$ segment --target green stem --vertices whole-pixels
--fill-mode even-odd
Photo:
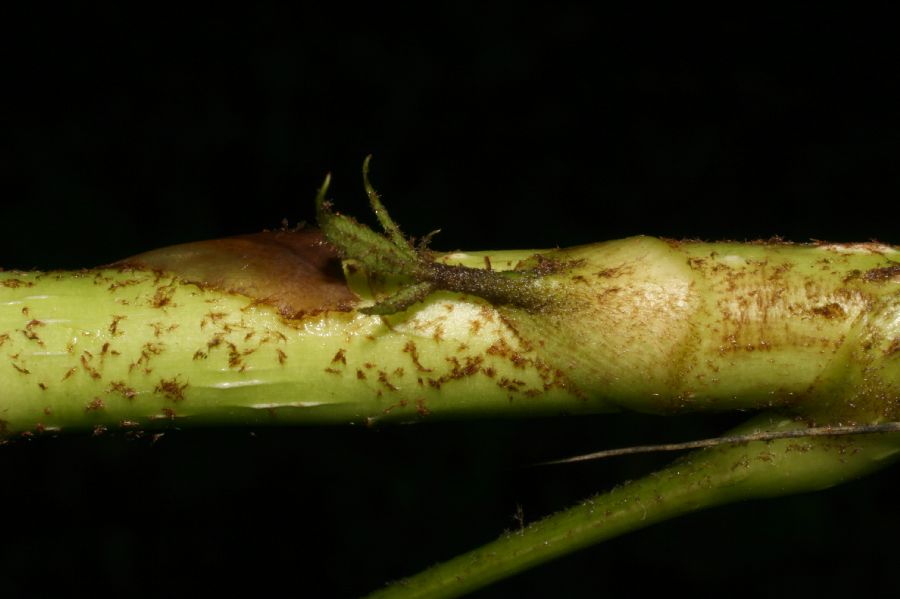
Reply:
[[[501,538],[372,594],[371,598],[398,599],[456,597],[579,549],[687,513],[746,499],[776,496],[826,488],[894,462],[900,453],[900,434],[837,439],[818,438],[801,440],[786,440],[707,449],[678,460],[666,469],[587,500],[581,504],[512,532],[505,533]],[[785,430],[799,426],[796,422],[765,415],[734,433],[762,430]]]
[[[733,409],[778,410],[749,428],[775,431],[817,425],[869,425],[900,420],[900,251],[880,244],[684,243],[640,237],[561,250],[435,254],[403,237],[366,179],[366,190],[386,236],[331,211],[323,186],[316,203],[325,244],[318,233],[282,231],[168,248],[138,256],[113,267],[75,272],[0,272],[0,384],[0,439],[67,430],[147,429],[232,422],[246,425],[405,422],[441,417],[586,413],[626,409],[656,413]],[[619,488],[386,590],[397,596],[455,596],[570,551],[685,512],[742,499],[823,488],[881,466],[897,455],[897,433],[849,437],[789,439],[708,448],[657,474]]]
[[[151,429],[232,422],[244,425],[405,422],[445,416],[595,412],[612,409],[603,399],[586,400],[555,384],[551,373],[525,349],[495,308],[485,303],[437,293],[413,313],[387,318],[334,310],[293,320],[255,298],[191,283],[173,274],[130,268],[63,273],[0,273],[0,348],[4,361],[0,374],[5,392],[0,402],[0,431],[7,436],[95,428]]]
[[[403,312],[381,317],[346,308],[289,317],[256,297],[184,279],[191,266],[184,249],[161,250],[182,274],[130,267],[63,273],[0,273],[0,346],[7,365],[0,370],[5,391],[0,408],[0,422],[6,435],[111,426],[159,428],[172,423],[364,423],[413,421],[428,417],[499,414],[512,416],[610,411],[624,408],[652,412],[778,407],[825,424],[841,421],[864,423],[900,420],[898,350],[900,300],[895,281],[876,277],[897,265],[874,251],[844,253],[830,248],[686,243],[677,247],[644,237],[553,252],[556,260],[579,264],[563,273],[542,277],[539,282],[559,298],[555,308],[538,310],[498,305],[456,292],[435,292]],[[346,261],[346,276],[359,308],[373,303],[373,280]],[[512,251],[489,253],[494,268],[512,268],[533,253]],[[483,265],[485,254],[444,255],[440,264]],[[216,264],[216,268],[244,272],[245,262]],[[385,277],[374,292],[395,284]]]

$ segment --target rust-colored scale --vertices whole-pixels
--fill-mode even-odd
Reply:
[[[144,269],[173,273],[184,281],[206,288],[245,295],[254,299],[256,303],[272,305],[283,317],[293,319],[325,311],[350,311],[358,299],[349,289],[344,279],[338,254],[317,229],[271,231],[178,245],[147,252],[113,263],[113,267]]]

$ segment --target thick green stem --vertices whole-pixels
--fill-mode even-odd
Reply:
[[[678,243],[642,237],[547,252],[512,251],[435,255],[408,244],[382,208],[379,217],[392,238],[378,236],[352,220],[330,213],[320,194],[320,217],[345,260],[340,266],[315,232],[282,232],[162,249],[107,268],[73,272],[0,272],[0,380],[0,438],[82,429],[160,429],[171,425],[406,422],[439,417],[581,413],[628,409],[655,413],[739,409],[778,409],[757,427],[765,429],[900,421],[900,252],[879,244],[827,245]],[[455,596],[578,548],[692,510],[737,500],[823,488],[879,467],[897,455],[898,434],[750,443],[704,450],[658,474],[624,486],[386,590],[396,596]]]
[[[359,312],[398,285],[389,278],[372,279],[347,260],[340,279],[348,298],[323,309],[294,312],[274,306],[262,282],[241,280],[240,293],[221,282],[250,271],[245,255],[202,267],[220,277],[210,284],[184,248],[170,248],[132,261],[132,266],[64,273],[0,273],[0,343],[5,361],[0,419],[5,435],[96,426],[159,427],[170,423],[369,423],[461,415],[578,413],[630,409],[652,412],[778,407],[821,422],[875,422],[900,419],[899,329],[896,250],[884,247],[699,244],[671,244],[648,238],[633,239],[542,253],[571,267],[535,280],[555,301],[540,309],[501,305],[457,292],[435,292],[404,311],[384,317]],[[439,263],[484,267],[486,255],[496,271],[532,261],[533,251],[443,255]]]
[[[438,293],[409,315],[385,318],[338,310],[288,319],[258,298],[207,288],[167,273],[127,268],[65,273],[1,273],[0,282],[0,340],[4,361],[0,422],[4,435],[99,427],[152,428],[232,422],[241,424],[332,423],[372,424],[382,421],[413,421],[431,417],[510,412],[520,414],[599,411],[611,408],[604,399],[587,400],[569,391],[550,368],[525,349],[496,309],[485,303]]]

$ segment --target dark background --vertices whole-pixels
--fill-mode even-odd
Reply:
[[[392,12],[379,7],[251,8],[231,12],[129,7],[59,8],[4,16],[0,103],[0,264],[8,268],[70,268],[94,265],[167,244],[255,231],[312,218],[312,198],[326,171],[334,173],[332,196],[343,211],[367,218],[359,171],[364,155],[373,153],[373,179],[397,221],[412,235],[443,228],[433,245],[443,250],[562,246],[639,234],[712,239],[784,238],[900,242],[895,214],[900,183],[900,95],[895,18],[875,10],[850,14],[813,5],[733,14],[669,12],[646,4],[633,8],[457,2]],[[541,459],[619,445],[714,435],[739,419],[724,417],[661,419],[625,415],[517,422],[458,422],[383,429],[208,430],[169,434],[153,446],[147,440],[62,438],[17,444],[0,450],[0,591],[6,596],[72,591],[143,596],[244,591],[272,593],[284,584],[293,596],[355,596],[496,537],[505,528],[515,528],[517,505],[530,521],[667,462],[658,456],[531,470],[520,467]],[[728,507],[681,519],[585,551],[488,589],[480,597],[624,595],[649,590],[803,597],[838,591],[872,594],[893,589],[900,492],[890,471],[820,494]]]

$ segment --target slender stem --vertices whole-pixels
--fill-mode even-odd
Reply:
[[[891,463],[900,455],[900,435],[875,435],[840,439],[816,437],[800,441],[785,439],[768,442],[752,442],[745,446],[717,446],[690,455],[659,472],[622,485],[557,514],[529,525],[520,530],[506,533],[497,540],[373,593],[372,598],[397,599],[456,597],[584,547],[690,512],[747,499],[782,495],[826,488]],[[762,426],[769,430],[797,427],[797,423],[765,416],[743,426],[736,434]]]

